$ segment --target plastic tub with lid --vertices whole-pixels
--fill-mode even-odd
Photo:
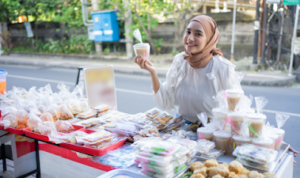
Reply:
[[[274,145],[274,141],[272,139],[268,138],[253,138],[252,140],[252,144],[267,148],[272,149],[273,145]]]
[[[235,148],[244,144],[251,143],[251,138],[237,135],[234,135],[233,138],[233,143],[232,141],[233,145],[233,150],[235,150]]]
[[[212,134],[214,135],[215,148],[221,150],[225,151],[226,152],[230,143],[231,137],[232,136],[231,133],[220,131],[216,131]]]
[[[263,127],[264,127],[266,119],[266,115],[258,113],[253,113],[251,114],[247,114],[245,117],[246,121],[248,121],[250,122],[249,129],[249,133],[250,137],[254,138],[258,138],[262,136]]]
[[[213,140],[213,136],[214,130],[210,128],[202,127],[198,128],[197,131],[198,139],[204,139],[212,141]]]

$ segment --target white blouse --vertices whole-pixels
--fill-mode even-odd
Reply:
[[[170,112],[174,109],[186,119],[192,122],[198,121],[197,114],[205,111],[209,118],[212,118],[212,109],[218,106],[218,102],[214,102],[213,98],[219,91],[229,89],[234,87],[237,88],[241,88],[239,83],[236,79],[236,74],[234,70],[235,66],[229,61],[218,55],[213,57],[206,67],[197,69],[193,69],[187,61],[183,59],[184,52],[175,56],[172,64],[168,72],[164,83],[160,82],[160,87],[157,93],[153,94],[155,102],[162,108]]]

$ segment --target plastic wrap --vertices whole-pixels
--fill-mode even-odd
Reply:
[[[53,122],[46,121],[44,122],[40,122],[38,125],[38,133],[39,133],[43,135],[48,135],[54,132],[56,132],[56,130],[55,126]]]
[[[158,115],[153,119],[152,118],[153,122],[153,126],[154,125],[160,130],[165,128],[167,124],[169,125],[170,123],[168,122],[174,118],[169,114],[165,112],[162,112],[162,113]]]
[[[243,123],[244,125],[244,120],[245,114],[240,112],[230,112],[232,113],[228,113],[228,115],[225,125],[228,123],[231,127],[231,131],[233,135],[241,135],[242,127]]]
[[[6,129],[9,127],[16,128],[18,126],[18,122],[17,117],[15,114],[11,113],[12,114],[8,114],[4,116],[2,122],[1,120],[1,124],[5,127],[3,128]]]
[[[55,105],[51,105],[50,107],[46,109],[46,112],[50,113],[52,115],[54,122],[58,120],[59,120],[60,116],[60,112],[58,106]]]
[[[60,117],[60,119],[65,120],[73,119],[74,117],[72,113],[69,109],[65,104],[61,104],[59,107]]]
[[[226,95],[225,91],[219,91],[216,96],[213,96],[214,103],[215,102],[217,102],[219,106],[218,108],[222,108],[220,109],[227,111],[228,109],[227,94]]]
[[[263,132],[264,124],[265,126],[266,116],[264,114],[258,113],[253,113],[251,114],[247,114],[245,117],[247,121],[249,132],[249,136],[255,138],[260,138],[262,136]]]
[[[27,124],[31,131],[35,132],[39,132],[39,128],[38,130],[39,124],[43,123],[42,122],[41,119],[36,115],[37,114],[33,112],[28,114],[29,120],[28,118]]]
[[[153,108],[151,109],[146,112],[146,116],[151,119],[153,119],[157,116],[163,112],[157,108]]]
[[[95,110],[89,109],[91,110],[88,110],[84,112],[78,114],[77,117],[81,119],[88,119],[93,117],[97,117],[97,111]]]
[[[164,141],[159,141],[158,139],[158,141],[145,144],[141,149],[142,149],[142,151],[148,152],[154,154],[156,154],[164,156],[171,156],[175,154],[181,147],[179,144],[174,144]]]
[[[88,133],[78,130],[79,131],[75,131],[71,133],[60,133],[56,132],[52,133],[49,135],[48,136],[50,141],[57,143],[55,144],[66,143],[77,144],[76,137],[84,137],[88,135]]]
[[[213,149],[208,152],[204,153],[201,154],[202,159],[203,158],[208,159],[216,159],[223,155],[224,155],[225,151],[223,150]]]
[[[44,112],[44,113],[40,115],[40,118],[42,122],[48,121],[53,122],[55,122],[52,116],[49,112]]]
[[[252,111],[251,106],[253,102],[253,96],[251,95],[250,94],[248,98],[246,95],[243,95],[240,100],[236,106],[236,111],[239,112],[249,113],[249,112],[251,113]]]
[[[201,113],[197,115],[198,117],[198,118],[203,125],[205,127],[198,128],[197,130],[198,138],[201,139],[206,139],[212,141],[213,137],[214,127],[213,123],[208,124],[208,118],[206,114],[207,113]]]
[[[76,137],[76,139],[77,143],[81,144],[90,145],[99,145],[103,143],[104,142],[108,142],[112,139],[114,135],[111,133],[104,130],[103,130],[96,132],[92,133],[87,136],[83,137]]]
[[[262,97],[255,97],[255,101],[256,105],[257,113],[262,113],[262,109],[265,107],[268,102],[268,101],[265,97],[261,96]]]
[[[197,147],[200,153],[207,153],[211,150],[215,148],[215,143],[211,141],[203,139],[202,140],[198,140]]]
[[[273,161],[271,158],[272,158],[278,154],[278,152],[271,149],[266,148],[258,146],[251,144],[245,144],[241,146],[240,147],[238,151],[238,157],[243,159],[246,160],[250,161],[254,163],[261,164],[266,164]]]
[[[235,111],[236,107],[238,104],[243,95],[244,95],[244,91],[240,89],[229,89],[225,91],[225,92],[227,96],[228,106],[228,110],[231,111]]]
[[[139,131],[139,135],[143,137],[161,137],[161,136],[157,128],[153,126],[151,127],[150,127],[143,129]]]
[[[98,113],[104,113],[110,110],[110,106],[103,104],[104,105],[100,105],[98,106],[93,108],[93,110],[97,110]]]
[[[76,130],[74,128],[69,122],[66,121],[63,121],[59,120],[60,121],[56,121],[54,124],[57,131],[58,132],[67,133],[69,133]]]

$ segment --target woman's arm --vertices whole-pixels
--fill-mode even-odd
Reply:
[[[135,58],[135,63],[139,65],[140,67],[141,68],[146,70],[149,71],[151,76],[153,89],[155,94],[158,92],[160,85],[160,83],[155,69],[153,64],[148,60],[146,60],[138,56],[138,57]]]

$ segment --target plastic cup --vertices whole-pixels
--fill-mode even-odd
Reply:
[[[281,147],[285,133],[286,132],[282,129],[276,128],[276,131],[275,131],[278,136],[277,140],[275,140],[275,150],[279,151]]]
[[[203,127],[199,128],[197,130],[198,139],[204,139],[212,141],[213,140],[213,136],[214,130],[209,128]]]
[[[277,140],[278,140],[279,136],[276,132],[275,133],[268,135],[268,138],[272,139],[273,141],[272,149],[275,149],[275,145]]]
[[[228,117],[229,117],[232,119],[232,123],[230,123],[231,127],[231,130],[232,134],[239,134],[240,131],[243,123],[244,121],[244,117],[245,117],[243,113],[235,112],[230,112],[232,113],[228,113]]]
[[[227,110],[226,110],[222,108],[214,108],[213,110],[212,108],[213,119],[223,120],[225,121],[227,117]]]
[[[236,106],[240,100],[240,98],[244,95],[244,91],[239,89],[229,89],[225,91],[226,95],[227,95],[228,107],[229,111],[234,111]]]
[[[262,114],[255,113],[251,114],[247,114],[245,118],[246,118],[246,120],[250,122],[249,129],[249,133],[250,137],[255,138],[261,137],[262,135],[263,128],[266,120],[266,115]]]
[[[274,141],[272,139],[268,138],[261,139],[259,138],[253,138],[252,140],[252,144],[263,147],[267,148],[272,149],[273,144],[274,146]]]
[[[6,80],[7,72],[4,70],[0,70],[0,94],[4,94],[4,91],[6,91]]]
[[[233,150],[235,150],[235,148],[244,144],[248,144],[251,143],[251,138],[242,136],[234,135],[233,138]]]
[[[135,51],[135,55],[138,56],[143,57],[141,58],[149,60],[150,50],[150,45],[147,43],[141,43],[133,45],[134,51]]]
[[[216,149],[222,150],[226,153],[230,143],[231,139],[231,134],[227,132],[217,131],[216,130],[213,134],[214,136],[214,140],[216,147]]]

